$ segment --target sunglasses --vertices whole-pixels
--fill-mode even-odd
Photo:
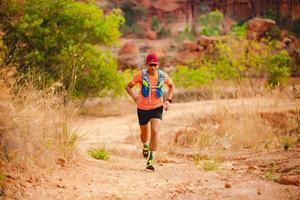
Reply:
[[[158,66],[156,65],[158,64],[149,64],[149,66],[154,67]]]

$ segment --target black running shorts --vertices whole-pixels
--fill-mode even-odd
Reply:
[[[161,107],[160,107],[153,109],[147,110],[143,110],[138,108],[137,111],[139,122],[140,125],[146,125],[150,120],[150,119],[154,118],[161,119],[162,121],[163,107],[162,105]]]

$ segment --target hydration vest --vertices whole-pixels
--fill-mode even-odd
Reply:
[[[144,69],[143,71],[142,69],[142,90],[141,92],[144,97],[148,97],[148,95],[151,99],[150,90],[151,92],[151,87],[149,78],[148,74],[148,70]],[[163,93],[163,90],[162,90],[164,83],[164,72],[162,70],[158,70],[158,82],[156,88],[156,97],[158,98],[162,97]]]

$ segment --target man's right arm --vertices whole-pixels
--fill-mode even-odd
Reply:
[[[131,81],[127,83],[126,88],[127,93],[129,94],[136,103],[138,102],[138,98],[137,97],[134,93],[132,89],[133,88],[135,84]]]

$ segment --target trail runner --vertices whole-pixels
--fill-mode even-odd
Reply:
[[[158,138],[159,128],[162,120],[163,110],[169,110],[172,102],[173,92],[175,87],[173,82],[167,74],[163,71],[159,69],[159,61],[158,57],[154,54],[149,54],[146,59],[147,69],[143,69],[133,77],[131,81],[126,85],[126,90],[131,97],[136,102],[138,119],[140,127],[140,138],[143,144],[143,148],[142,152],[145,159],[147,159],[146,169],[153,171],[155,170],[154,166],[154,162],[158,144]],[[168,86],[168,90],[167,95],[164,102],[163,88],[165,84]],[[137,83],[140,87],[140,91],[136,95],[132,89]],[[150,136],[150,145],[149,142],[149,134]]]

